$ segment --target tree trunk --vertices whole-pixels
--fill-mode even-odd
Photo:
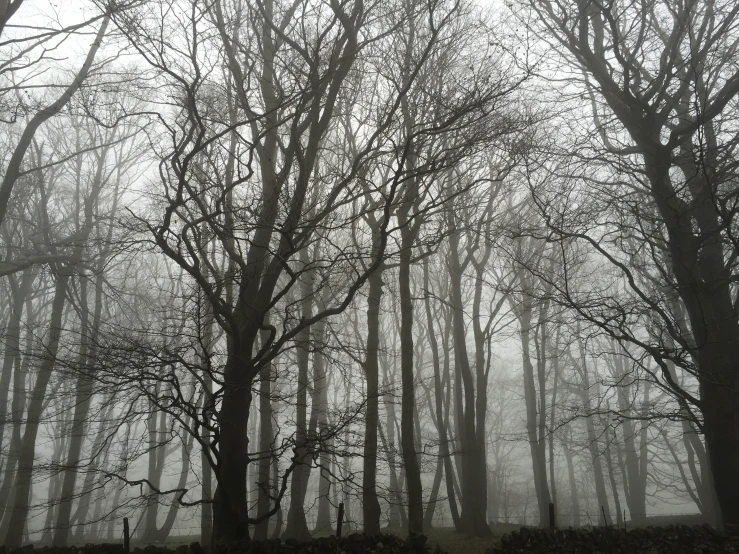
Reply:
[[[53,540],[54,546],[66,546],[70,529],[70,519],[77,475],[83,443],[86,436],[87,418],[93,395],[93,385],[89,367],[91,358],[88,354],[89,341],[91,332],[86,282],[83,276],[80,280],[80,342],[78,370],[76,382],[76,392],[74,404],[74,413],[71,430],[71,436],[60,496],[61,503],[58,510],[57,522]],[[96,292],[96,301],[101,302],[102,298]],[[99,319],[94,322],[99,325]],[[96,316],[98,311],[96,306]]]
[[[308,427],[307,404],[308,375],[310,356],[310,342],[311,336],[310,329],[306,328],[300,334],[297,344],[298,388],[296,403],[296,427],[294,459],[296,466],[291,476],[290,503],[287,518],[287,524],[284,534],[284,538],[292,538],[302,541],[308,541],[311,537],[306,520],[304,506],[311,466],[310,461],[307,457],[307,447],[310,431]],[[302,276],[301,290],[302,300],[302,317],[306,319],[311,317],[312,313],[313,296],[312,272],[306,271]],[[301,263],[308,265],[308,251],[304,248],[301,252]]]
[[[382,273],[379,269],[369,277],[369,289],[367,301],[367,327],[366,356],[364,367],[367,383],[367,398],[363,468],[363,486],[362,493],[364,530],[366,534],[375,535],[381,533],[381,526],[380,522],[381,510],[376,490],[379,412],[379,347],[380,307],[383,291]]]
[[[580,527],[580,508],[578,491],[575,474],[573,459],[573,455],[567,443],[563,442],[562,445],[567,465],[570,488],[570,497],[571,525],[574,527]]]
[[[239,345],[236,339],[229,337],[229,354],[224,373],[224,394],[218,418],[220,433],[219,451],[220,455],[216,488],[213,503],[213,527],[212,544],[222,541],[237,541],[249,539],[247,520],[248,516],[248,506],[246,500],[246,478],[248,462],[248,443],[247,432],[249,411],[252,399],[251,386],[246,365],[251,356],[251,346]]]
[[[620,501],[618,493],[618,488],[613,463],[611,450],[609,446],[605,452],[604,456],[605,456],[608,474],[616,512],[616,518],[617,526],[621,527],[623,523],[622,513]]]
[[[640,445],[636,445],[637,432],[632,417],[632,386],[629,382],[623,358],[618,352],[614,357],[614,364],[618,373],[621,377],[623,385],[618,387],[618,396],[619,410],[624,416],[622,423],[622,429],[624,448],[623,456],[626,473],[623,480],[628,481],[628,486],[624,487],[626,502],[632,520],[640,524],[646,522],[646,465],[644,465],[644,474],[642,474],[642,461],[646,464],[648,457],[646,449],[646,427],[648,422],[641,421]],[[644,386],[648,401],[648,381]]]
[[[268,540],[268,533],[269,519],[266,519],[266,514],[270,511],[270,494],[278,492],[271,489],[270,472],[273,457],[272,452],[274,441],[272,423],[273,413],[271,396],[272,372],[273,368],[270,363],[262,372],[260,382],[259,413],[259,446],[258,481],[257,518],[265,518],[265,519],[257,524],[254,531],[254,540]],[[263,341],[267,340],[268,332],[262,331]],[[265,324],[270,323],[265,320]]]
[[[274,540],[279,538],[282,534],[283,518],[283,511],[281,505],[279,505],[275,516],[275,528],[271,537]],[[274,491],[279,490],[280,481],[279,478],[279,460],[275,458],[272,464],[272,487]]]
[[[23,271],[20,283],[16,284],[16,279],[14,275],[9,275],[8,279],[12,289],[11,310],[5,332],[5,342],[3,346],[3,353],[2,372],[0,376],[0,453],[4,449],[5,422],[11,419],[8,410],[8,394],[11,389],[10,385],[14,366],[19,368],[20,348],[20,328],[23,312],[23,308],[26,298],[30,294],[35,274],[30,266]],[[6,471],[8,466],[6,461]]]
[[[331,486],[330,473],[330,462],[331,458],[329,450],[333,442],[329,439],[328,410],[328,393],[324,355],[323,350],[326,345],[326,320],[322,320],[315,325],[314,341],[315,347],[313,355],[314,374],[313,391],[313,405],[311,429],[311,433],[315,433],[316,423],[318,427],[318,442],[320,450],[319,459],[320,471],[319,480],[318,512],[315,528],[316,532],[331,532],[331,524],[330,501],[329,497]],[[329,300],[328,294],[330,289],[326,287],[321,303],[322,310]]]
[[[532,309],[530,305],[531,299],[524,293],[524,302],[517,315],[519,319],[523,361],[524,387],[524,399],[526,406],[527,431],[531,453],[534,484],[539,512],[539,526],[548,526],[548,511],[551,500],[547,480],[547,475],[545,447],[546,443],[540,440],[538,429],[539,421],[537,405],[536,387],[534,377],[534,368],[531,360],[530,347],[530,333],[532,326]]]
[[[179,510],[181,493],[175,493],[162,526],[156,530],[155,541],[163,543],[168,539],[177,517]],[[190,457],[194,440],[194,436],[190,435],[182,441],[181,452],[181,468],[179,478],[175,488],[180,490],[184,490],[187,484],[187,480],[190,470]]]
[[[434,478],[431,490],[429,495],[429,499],[424,516],[424,527],[428,532],[433,526],[433,519],[442,478],[443,474],[443,459],[441,455],[437,459],[437,461]]]
[[[443,414],[439,411],[439,416],[443,424],[443,433],[440,437],[440,448],[444,463],[445,484],[450,511],[455,530],[462,532],[462,525],[456,500],[454,468],[449,448],[448,432],[452,401],[450,369],[451,321],[451,313],[445,319],[444,333],[442,345],[444,355],[443,382],[447,383],[445,401],[442,395],[442,379],[435,372],[434,383],[437,410],[443,410]]]
[[[168,446],[161,439],[166,429],[166,415],[165,411],[157,412],[155,403],[150,400],[150,412],[146,422],[148,435],[148,465],[147,480],[151,483],[145,510],[144,525],[141,538],[144,543],[153,543],[158,537],[158,517],[160,501],[157,491],[161,489],[161,480],[167,456]],[[153,394],[156,399],[160,396],[161,384],[159,380],[155,386]]]
[[[67,270],[58,272],[52,308],[49,336],[46,347],[46,356],[41,363],[31,397],[28,409],[26,423],[18,459],[18,468],[15,483],[15,494],[4,544],[10,548],[17,548],[21,546],[29,508],[29,497],[34,466],[36,438],[41,421],[42,411],[47,389],[56,361],[62,329],[62,319],[66,298],[67,286],[70,275]]]
[[[462,280],[463,268],[459,258],[459,232],[453,228],[449,238],[450,254],[450,269],[449,273],[453,322],[453,334],[455,354],[455,369],[460,373],[464,392],[463,420],[460,431],[460,438],[463,468],[461,477],[462,495],[462,506],[461,521],[463,530],[472,535],[484,537],[491,535],[486,519],[487,501],[487,473],[485,465],[485,454],[481,447],[484,443],[483,437],[478,438],[477,433],[484,429],[477,429],[475,386],[467,352],[462,293]],[[476,351],[477,373],[484,372],[484,341]],[[475,301],[480,302],[481,288],[475,291]],[[478,387],[485,384],[485,379],[479,379]],[[481,422],[484,422],[484,408],[480,406],[483,410]],[[476,340],[483,341],[482,336],[476,336]],[[479,305],[476,312],[479,316]],[[477,393],[484,394],[481,390]]]
[[[423,533],[423,501],[421,477],[414,437],[415,382],[413,354],[413,308],[410,282],[411,250],[414,237],[410,236],[406,224],[403,228],[403,234],[399,265],[399,287],[401,322],[400,336],[401,352],[401,373],[402,393],[401,416],[401,436],[402,454],[408,492],[408,530],[410,534]]]

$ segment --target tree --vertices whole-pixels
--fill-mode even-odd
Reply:
[[[563,224],[552,207],[541,205],[550,228],[558,240],[577,240],[595,251],[628,283],[628,292],[658,332],[647,339],[625,327],[624,315],[610,321],[613,309],[587,309],[578,302],[580,315],[604,327],[615,339],[637,345],[657,361],[663,381],[676,397],[698,408],[724,524],[739,524],[738,486],[739,439],[736,422],[739,415],[739,398],[725,383],[735,382],[738,370],[733,360],[739,324],[733,283],[735,272],[735,209],[730,202],[735,177],[732,135],[728,130],[734,119],[732,104],[739,91],[739,79],[732,45],[739,9],[733,2],[652,2],[639,4],[615,2],[529,3],[537,18],[537,29],[547,36],[565,64],[583,78],[574,78],[584,99],[590,99],[596,141],[588,145],[598,168],[580,173],[591,188],[583,188],[584,208],[599,220],[597,204],[620,215],[611,226],[617,230],[638,229],[632,243],[608,240],[608,227],[595,229],[579,216]],[[695,376],[700,386],[699,394],[671,379],[668,362]],[[627,263],[629,255],[640,255],[649,265],[643,268]]]
[[[405,81],[373,92],[359,104],[352,102],[356,88],[370,79],[388,79],[363,61],[393,51],[398,41],[393,33],[410,15],[378,5],[323,3],[320,9],[307,11],[307,4],[218,2],[194,6],[182,15],[187,22],[180,37],[169,31],[170,20],[144,16],[150,5],[114,17],[114,21],[151,68],[152,75],[178,102],[165,122],[175,146],[161,152],[161,204],[151,217],[138,216],[159,249],[196,281],[209,301],[217,324],[227,336],[227,355],[213,409],[217,424],[209,461],[216,475],[213,540],[246,538],[249,518],[246,500],[247,437],[241,431],[247,427],[253,379],[285,349],[301,342],[311,326],[325,318],[342,312],[382,261],[391,221],[384,217],[380,250],[372,254],[365,247],[355,252],[341,240],[354,215],[341,207],[354,195],[363,193],[360,180],[379,164],[390,164],[388,194],[376,209],[387,214],[407,182],[417,176],[451,166],[480,139],[477,134],[408,166],[408,157],[415,138],[452,132],[469,125],[481,129],[487,120],[486,104],[494,98],[489,89],[477,88],[476,78],[461,86],[453,103],[442,105],[395,144],[397,114],[421,74],[432,62],[431,53],[458,9],[456,4],[415,5],[412,17],[424,16],[431,26],[407,60]],[[325,260],[335,260],[328,273],[350,276],[332,291],[332,301],[323,309],[301,317],[298,307],[309,300],[295,288],[310,272],[329,269]],[[337,157],[331,149],[343,141],[339,106],[367,117],[356,157]],[[193,246],[199,234],[208,231],[231,272],[214,265]],[[321,260],[299,255],[317,242],[325,225],[331,238]],[[264,325],[264,317],[290,293],[294,295],[279,321]],[[236,120],[216,101],[224,88],[232,89]],[[199,59],[197,52],[209,47],[223,54],[219,61]],[[210,172],[192,179],[202,156]],[[269,339],[257,349],[255,340],[262,330],[269,330]],[[296,453],[288,472],[301,464],[301,453]],[[366,268],[358,271],[353,260],[366,259]],[[226,76],[210,70],[225,64]],[[259,83],[258,91],[248,87],[251,82]]]

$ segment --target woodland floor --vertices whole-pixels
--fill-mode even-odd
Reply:
[[[452,528],[433,528],[427,534],[429,539],[428,542],[431,547],[431,551],[434,552],[437,544],[445,551],[451,554],[482,554],[489,548],[499,542],[500,536],[515,529],[519,529],[520,525],[500,525],[493,532],[493,539],[488,539],[470,537],[457,532]]]
[[[493,530],[493,537],[487,539],[472,537],[457,532],[452,528],[447,527],[433,528],[426,533],[431,552],[435,552],[438,546],[445,552],[449,554],[482,554],[492,547],[499,547],[501,543],[501,538],[504,534],[520,530],[522,526],[518,524],[512,524],[498,523]],[[698,525],[702,523],[701,518],[697,516],[672,517],[668,516],[649,517],[644,524],[658,527],[675,524],[692,525]],[[198,538],[191,536],[171,536],[169,540],[159,546],[174,549],[180,546],[189,544]],[[402,529],[390,529],[386,528],[382,531],[402,538],[406,536],[406,532]],[[131,548],[147,546],[139,541],[132,539]],[[351,530],[344,534],[351,534]],[[629,527],[633,528],[630,523]]]

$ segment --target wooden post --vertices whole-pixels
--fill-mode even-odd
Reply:
[[[130,551],[130,544],[129,525],[129,521],[127,517],[124,517],[123,520],[124,545],[124,551],[128,554]]]
[[[337,538],[340,538],[342,533],[342,527],[344,512],[344,503],[342,502],[340,503],[339,503],[337,523],[337,530],[336,534]]]
[[[549,503],[549,526],[552,531],[555,527],[555,508],[553,503]]]

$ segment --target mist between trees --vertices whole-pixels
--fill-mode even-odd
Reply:
[[[739,412],[738,185],[739,5],[730,0],[561,1],[533,0],[490,6],[459,0],[248,0],[92,1],[78,5],[13,0],[0,3],[0,119],[2,147],[0,297],[0,542],[14,547],[30,540],[62,544],[117,540],[128,516],[134,537],[146,543],[196,535],[203,542],[331,533],[342,501],[350,529],[417,533],[442,525],[485,538],[501,523],[547,525],[550,502],[561,525],[646,523],[648,516],[687,511],[717,526],[739,524]]]

